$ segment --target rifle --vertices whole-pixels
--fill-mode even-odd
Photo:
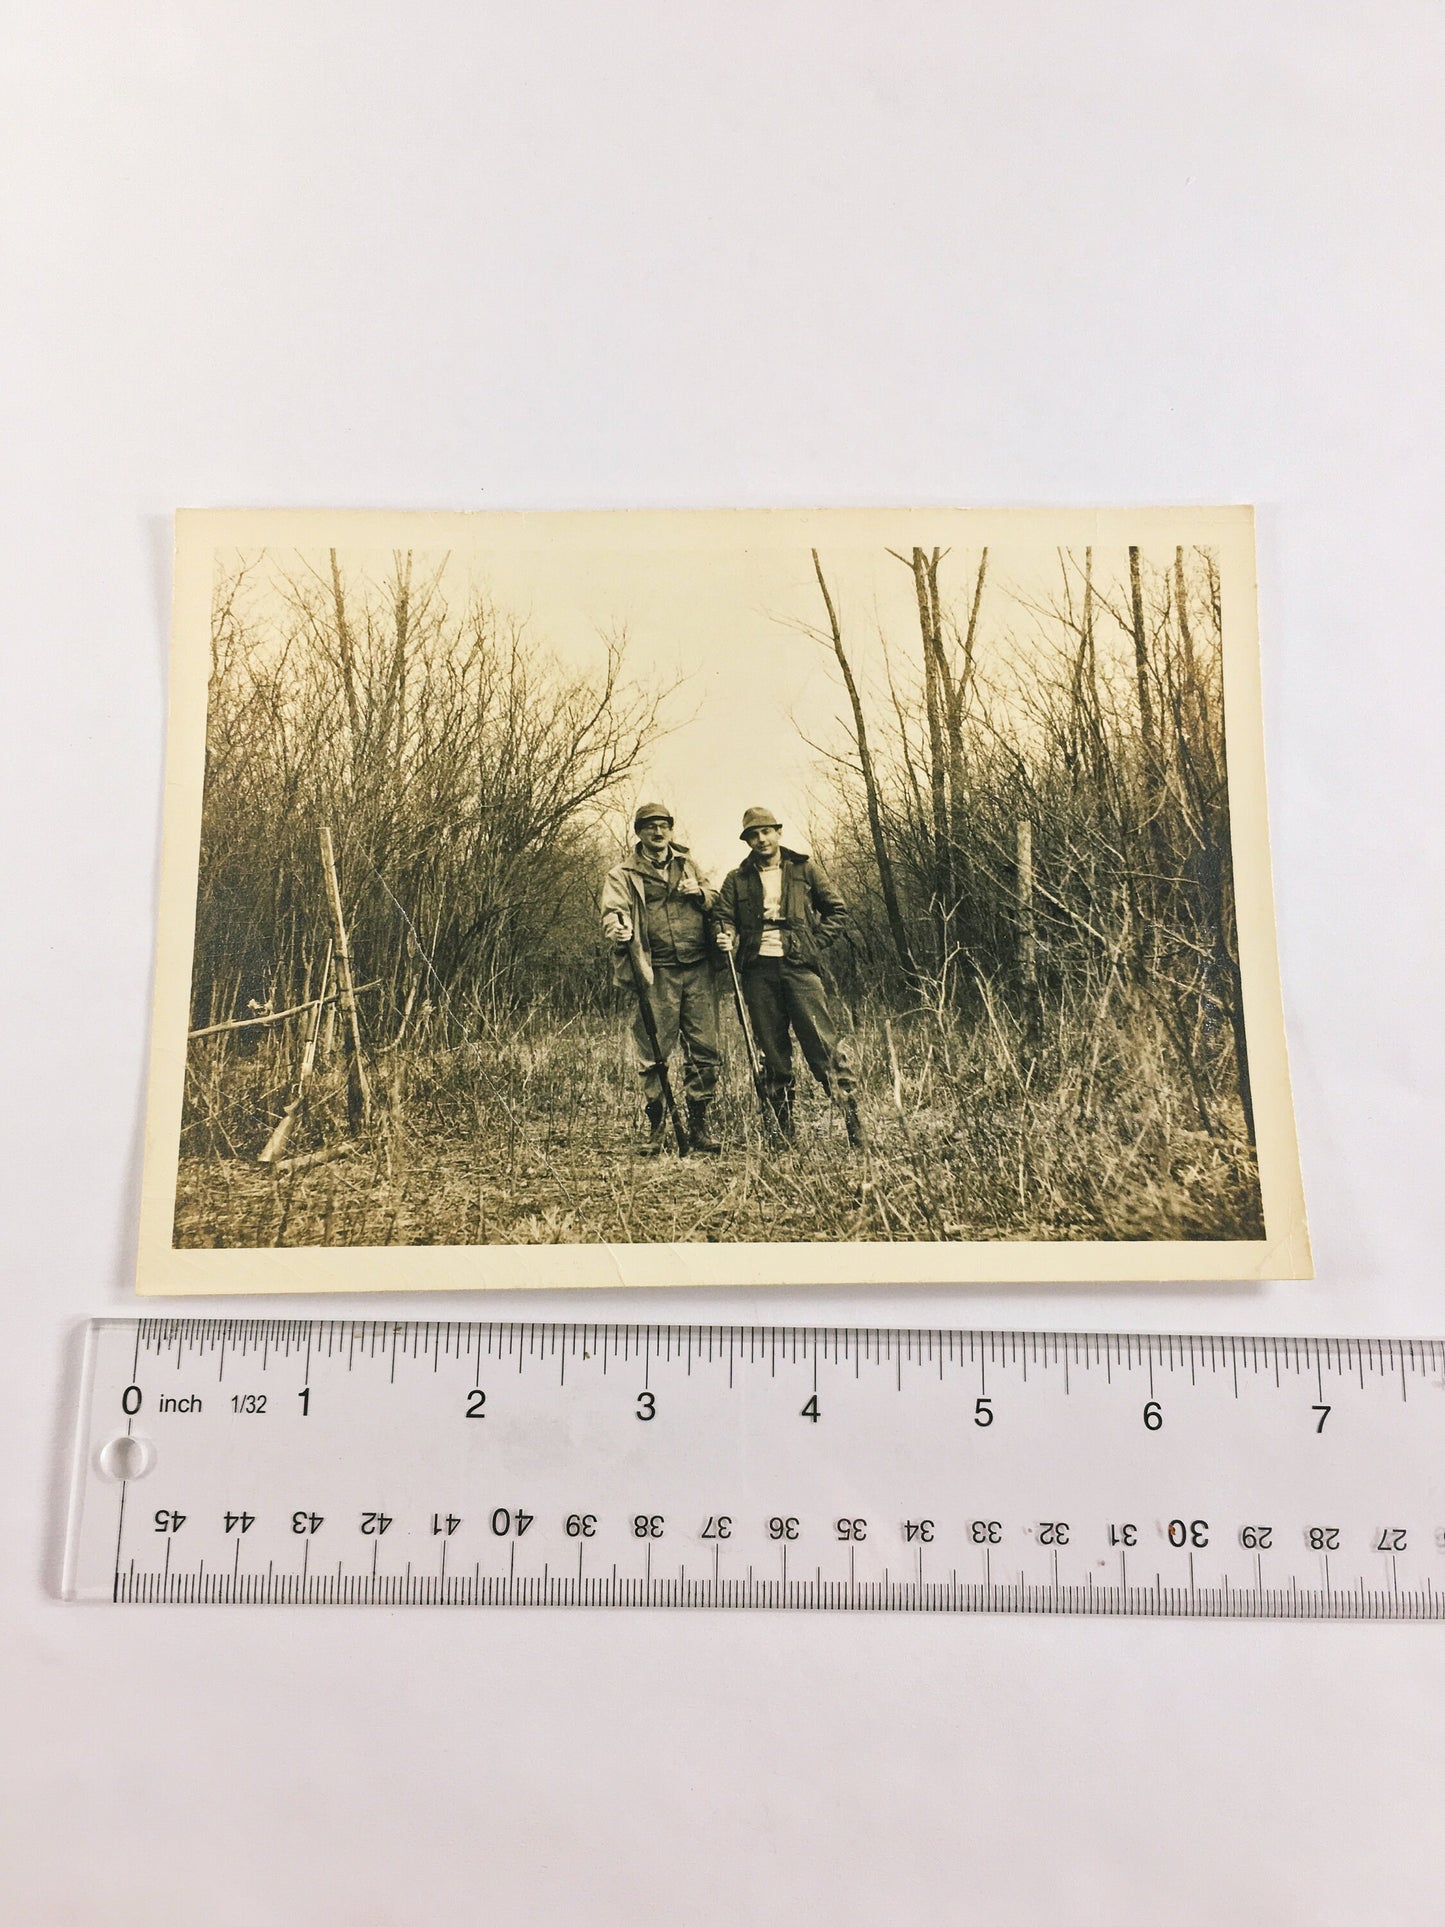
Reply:
[[[629,943],[627,950],[630,968],[646,1035],[650,1046],[664,1101],[674,1132],[680,1156],[688,1156],[690,1149],[690,1141],[671,1086],[647,986],[640,972],[636,955]]]
[[[736,1011],[744,1039],[753,1085],[766,1123],[772,1125],[773,1115],[769,1099],[764,1063],[753,1032],[733,952],[730,948],[724,950],[731,979]]]

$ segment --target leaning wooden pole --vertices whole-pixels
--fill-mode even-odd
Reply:
[[[311,1005],[311,1021],[291,1099],[286,1105],[282,1115],[259,1155],[259,1162],[270,1165],[279,1160],[297,1121],[304,1103],[307,1083],[314,1067],[323,1011],[327,1003],[333,951],[333,945],[328,943],[320,986],[320,997]]]
[[[329,826],[323,825],[320,832],[321,855],[333,930],[333,942],[338,990],[345,1029],[348,1060],[348,1116],[352,1131],[370,1121],[372,1098],[362,1054],[356,992],[336,869],[333,840]]]

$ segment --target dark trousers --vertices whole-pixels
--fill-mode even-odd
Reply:
[[[664,1063],[681,1042],[685,1063],[685,1095],[691,1102],[705,1104],[713,1098],[719,1067],[716,999],[711,968],[705,961],[690,965],[656,966],[649,995]],[[661,1081],[641,1013],[635,1006],[632,1027],[637,1066],[642,1079],[644,1097],[648,1102],[661,1100]]]
[[[742,972],[742,985],[755,1038],[763,1057],[769,1089],[780,1096],[791,1096],[794,1085],[792,1044],[795,1036],[811,1072],[829,1094],[843,1101],[857,1086],[851,1057],[831,1016],[822,979],[815,970],[777,958],[761,958]]]

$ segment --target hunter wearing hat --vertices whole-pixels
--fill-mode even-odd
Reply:
[[[734,951],[751,1023],[764,1061],[769,1102],[781,1137],[788,1142],[794,1138],[792,1044],[795,1036],[816,1079],[842,1109],[850,1143],[860,1147],[867,1141],[855,1097],[856,1082],[850,1056],[831,1015],[821,968],[822,955],[847,925],[847,906],[820,866],[810,855],[781,846],[781,825],[772,810],[756,806],[745,812],[741,834],[750,855],[725,879],[718,900],[717,941],[721,949]]]
[[[716,1153],[723,1147],[708,1128],[707,1113],[714,1096],[719,1066],[716,1001],[708,945],[707,917],[718,897],[695,865],[686,846],[672,840],[673,814],[661,803],[643,803],[634,814],[636,841],[632,854],[607,872],[600,895],[603,939],[613,947],[613,983],[626,987],[643,986],[651,1005],[663,1065],[682,1041],[690,1146],[699,1152]],[[661,1076],[641,1010],[635,1007],[632,1032],[642,1086],[648,1131],[642,1154],[656,1157],[664,1148],[666,1129]]]

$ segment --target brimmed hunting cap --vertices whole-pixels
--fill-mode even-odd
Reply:
[[[774,813],[768,808],[761,806],[754,806],[745,811],[741,834],[741,840],[746,840],[751,831],[762,828],[781,829],[781,824]]]
[[[634,816],[634,830],[640,830],[644,824],[650,821],[660,819],[671,825],[675,819],[669,809],[661,803],[649,802],[639,805]]]

